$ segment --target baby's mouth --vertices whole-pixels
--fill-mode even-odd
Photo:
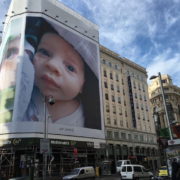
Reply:
[[[46,85],[49,85],[59,88],[59,86],[54,79],[50,76],[46,74],[44,74],[41,79],[44,81],[46,81],[44,82],[48,84]]]

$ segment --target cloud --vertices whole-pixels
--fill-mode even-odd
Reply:
[[[3,22],[5,21],[5,14],[6,14],[11,0],[1,0],[0,3],[0,9],[1,7],[0,14],[0,31],[1,31],[3,26],[2,23]]]
[[[157,74],[159,72],[171,75],[176,84],[180,85],[180,60],[179,62],[180,56],[178,50],[180,46],[179,39],[178,30],[180,18],[178,7],[180,4],[179,0],[170,1],[172,0],[162,1],[158,1],[148,0],[144,1],[138,0],[131,1],[117,0],[111,1],[113,0],[99,0],[94,3],[94,1],[84,0],[83,2],[87,8],[91,13],[93,22],[99,25],[100,29],[100,43],[110,49],[118,53],[122,56],[134,61],[147,69],[149,76],[153,74]]]
[[[164,51],[164,53],[160,54],[153,59],[152,59],[151,63],[147,66],[148,77],[151,77],[153,75],[157,75],[159,71],[162,74],[168,74],[174,77],[173,80],[175,85],[180,86],[179,76],[180,74],[180,60],[179,62],[180,57],[180,53],[176,53],[172,56],[171,57],[169,56],[173,54],[172,53],[170,49],[166,50],[168,51]]]
[[[71,0],[59,0],[69,7],[71,8],[99,26],[100,36],[100,44],[125,57],[146,68],[147,68],[150,74],[155,74],[158,72],[169,73],[178,84],[180,81],[180,75],[178,57],[179,59],[180,38],[179,34],[180,30],[180,16],[179,12],[180,2],[179,0],[168,0],[164,1],[158,0],[157,1],[153,0],[112,0],[81,0],[77,1]],[[0,18],[2,19],[7,9],[7,5],[11,0],[1,0],[0,5],[1,9],[0,14]]]

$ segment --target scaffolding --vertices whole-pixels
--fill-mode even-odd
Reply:
[[[2,177],[7,178],[12,177],[14,173],[15,156],[15,153],[11,150],[13,149],[7,149],[4,148],[0,149],[0,172]]]

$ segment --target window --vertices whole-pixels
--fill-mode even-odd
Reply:
[[[118,97],[118,103],[121,104],[121,99],[122,98]]]
[[[140,95],[140,100],[142,100],[142,95],[140,93],[139,97]]]
[[[113,79],[113,76],[111,72],[110,75],[110,79]]]
[[[107,64],[106,63],[105,59],[102,60],[103,64]]]
[[[125,95],[125,90],[123,88],[123,95]]]
[[[107,88],[108,88],[107,82],[104,82],[104,87]]]
[[[107,131],[107,138],[113,139],[112,138],[112,131]]]
[[[144,140],[144,139],[143,135],[140,135],[140,141],[143,142]]]
[[[114,86],[115,85],[111,84],[111,90],[114,90]]]
[[[167,83],[167,82],[166,78],[165,80],[161,80],[162,83]]]
[[[137,102],[136,104],[136,108],[139,109],[139,106]]]
[[[109,61],[109,66],[112,67],[112,63],[110,62]]]
[[[115,98],[112,94],[112,101],[115,102]]]
[[[136,99],[137,97],[137,93],[134,93],[135,97]]]
[[[109,104],[106,104],[106,112],[109,112]]]
[[[116,64],[115,65],[115,69],[118,70],[120,69],[120,65]]]
[[[107,73],[105,69],[104,72],[104,77],[107,77]]]
[[[119,110],[119,114],[122,115],[122,108],[120,106]]]
[[[140,119],[140,113],[138,111],[137,114],[138,119]]]
[[[121,133],[121,137],[122,139],[126,139],[126,134],[125,133]]]
[[[120,92],[120,88],[117,84],[117,92]]]
[[[145,92],[145,88],[143,83],[143,86],[142,84],[143,92]]]
[[[122,168],[122,172],[126,172],[126,166],[125,166],[123,167]]]
[[[144,101],[147,101],[145,94],[144,96]]]
[[[132,138],[131,134],[128,134],[128,139],[131,140],[132,140]]]
[[[107,124],[111,124],[110,121],[110,117],[108,115],[106,119],[107,120]]]
[[[116,75],[116,81],[118,82],[119,81],[119,77],[117,73]]]
[[[138,141],[139,137],[138,139],[138,135],[134,135],[134,140]]]
[[[120,126],[123,127],[123,120],[120,120]]]
[[[124,80],[122,78],[122,85],[124,85]]]
[[[131,166],[127,166],[127,172],[132,172],[132,167]]]
[[[80,172],[80,174],[84,174],[85,172],[83,168]]]
[[[125,115],[127,118],[127,111],[125,111]]]
[[[114,137],[115,139],[119,139],[119,133],[118,132],[114,132]]]
[[[113,106],[113,113],[116,114],[116,108],[117,107]]]
[[[142,172],[142,171],[141,167],[135,166],[134,167],[134,172]]]
[[[105,94],[105,99],[108,100],[109,99],[108,94]]]

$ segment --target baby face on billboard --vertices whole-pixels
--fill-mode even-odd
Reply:
[[[58,101],[65,102],[70,102],[75,100],[75,99],[82,90],[85,79],[84,76],[84,65],[83,61],[81,57],[75,49],[70,44],[57,34],[49,33],[43,34],[43,36],[39,44],[33,60],[35,69],[35,84],[40,90],[43,95],[48,96],[52,96],[57,103]]]
[[[4,55],[3,60],[1,67],[0,76],[1,81],[0,88],[1,90],[7,88],[8,88],[15,85],[16,72],[17,62],[16,60],[19,53],[20,37],[21,36],[19,36],[12,38],[12,37],[9,39],[6,46],[7,46],[7,48]]]

